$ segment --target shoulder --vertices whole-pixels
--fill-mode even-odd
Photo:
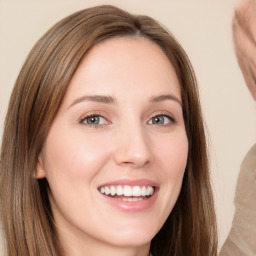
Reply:
[[[255,143],[248,152],[245,157],[241,165],[242,168],[251,169],[256,169],[256,143]]]

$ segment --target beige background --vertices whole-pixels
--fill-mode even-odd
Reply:
[[[155,18],[168,27],[181,43],[187,52],[195,69],[199,84],[204,115],[208,129],[211,162],[212,180],[215,197],[219,231],[220,246],[222,245],[229,231],[234,213],[233,201],[235,186],[240,164],[245,154],[256,140],[256,110],[255,105],[248,92],[237,64],[233,51],[231,29],[231,23],[233,12],[234,0],[163,0],[157,1],[151,0],[131,0],[127,1],[109,0],[102,1],[98,0],[50,1],[0,0],[0,138],[2,134],[4,118],[11,90],[20,68],[28,52],[39,37],[51,26],[60,19],[77,10],[99,4],[114,4],[138,14],[147,14]]]

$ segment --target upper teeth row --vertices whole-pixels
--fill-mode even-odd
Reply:
[[[116,195],[121,196],[143,196],[151,196],[154,192],[154,188],[151,186],[141,186],[143,187],[137,186],[133,186],[133,187],[126,185],[122,187],[121,185],[117,186],[109,186],[111,187],[105,186],[100,188],[100,192],[103,194],[114,196]]]

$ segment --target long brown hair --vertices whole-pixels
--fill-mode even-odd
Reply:
[[[36,44],[28,56],[21,70],[12,93],[6,118],[1,151],[1,174],[0,178],[1,216],[9,256],[62,256],[62,250],[56,231],[47,193],[48,185],[46,180],[35,180],[35,173],[38,156],[48,132],[62,101],[70,81],[80,62],[86,54],[95,44],[112,37],[128,36],[144,37],[156,43],[164,52],[174,67],[180,83],[183,106],[183,112],[189,145],[189,154],[181,192],[173,210],[162,228],[152,241],[151,250],[154,256],[182,255],[207,256],[217,255],[216,223],[210,182],[204,129],[199,100],[196,79],[190,62],[185,52],[172,35],[156,21],[147,16],[133,15],[115,7],[105,5],[82,10],[67,17],[50,29]]]

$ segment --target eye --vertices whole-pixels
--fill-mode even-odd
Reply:
[[[175,123],[175,119],[172,117],[168,115],[155,115],[157,116],[153,116],[149,121],[148,124],[161,125],[166,125]]]
[[[104,125],[108,123],[108,121],[103,116],[94,114],[93,115],[89,115],[82,118],[80,121],[81,124],[92,126]]]

